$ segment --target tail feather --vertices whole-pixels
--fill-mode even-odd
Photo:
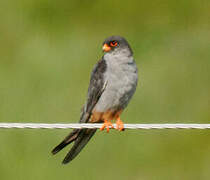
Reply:
[[[75,141],[75,140],[77,137],[80,131],[79,129],[75,129],[67,136],[66,137],[63,141],[52,150],[52,153],[53,155],[57,153],[69,144],[74,141]]]
[[[69,163],[69,162],[75,158],[84,147],[89,141],[94,134],[95,134],[96,130],[97,129],[85,129],[81,130],[81,131],[77,137],[73,146],[64,159],[62,163],[65,164]]]
[[[56,154],[57,153],[69,144],[73,142],[74,140],[74,144],[73,146],[68,153],[64,159],[62,163],[65,164],[66,164],[75,158],[84,147],[89,141],[91,138],[95,133],[97,129],[75,129],[57,146],[52,150],[52,154]]]

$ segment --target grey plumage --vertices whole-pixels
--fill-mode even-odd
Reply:
[[[80,123],[86,123],[90,120],[91,113],[95,105],[103,92],[105,88],[105,84],[104,80],[103,75],[106,69],[106,64],[104,60],[102,58],[95,66],[92,72],[90,81],[90,85],[88,89],[87,101],[85,105],[83,107],[80,118]],[[62,163],[65,164],[69,162],[75,158],[76,156],[83,148],[88,142],[93,135],[95,134],[96,130],[97,129],[74,129],[61,143],[52,150],[52,154],[56,154],[57,153],[69,144],[74,141],[75,141],[74,145],[73,146],[64,159]]]
[[[109,44],[114,41],[118,43],[115,47],[111,47],[110,51],[105,53],[101,60],[97,63],[93,70],[91,75],[90,84],[88,90],[87,100],[82,110],[79,123],[86,123],[90,122],[91,116],[93,111],[100,112],[105,112],[111,110],[115,111],[116,110],[124,109],[127,105],[134,93],[136,89],[138,78],[138,73],[136,65],[132,55],[134,55],[127,41],[123,38],[119,36],[111,36],[105,40],[103,44]],[[83,129],[79,130],[75,129],[57,146],[52,150],[52,153],[55,154],[72,142],[74,142],[73,146],[64,159],[63,161],[64,165],[74,159],[95,133],[97,129]],[[103,121],[103,119],[100,120]]]
[[[107,69],[104,74],[104,78],[107,83],[106,91],[104,91],[97,104],[96,105],[95,110],[101,112],[105,112],[110,109],[124,109],[127,105],[129,101],[134,93],[136,89],[138,78],[138,72],[137,67],[133,58],[131,49],[126,40],[126,42],[125,42],[121,39],[123,46],[115,49],[109,53],[104,54],[104,58],[107,64]],[[120,39],[118,38],[112,37],[109,39]]]

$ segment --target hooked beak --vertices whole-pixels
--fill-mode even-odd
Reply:
[[[109,52],[111,49],[110,45],[109,47],[108,44],[104,44],[102,49],[103,49],[104,52]]]

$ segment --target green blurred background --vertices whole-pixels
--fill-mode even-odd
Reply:
[[[0,122],[74,123],[78,121],[81,107],[84,103],[88,86],[90,73],[94,65],[102,55],[101,45],[104,39],[111,35],[122,35],[131,43],[139,70],[139,77],[140,81],[135,95],[122,117],[124,123],[210,123],[210,0],[170,0],[114,1],[108,0],[104,1],[50,0],[1,0],[0,6]],[[210,179],[210,131],[206,130],[127,130],[123,132],[112,131],[108,134],[99,131],[76,159],[66,166],[60,164],[70,146],[56,156],[50,154],[51,150],[70,130],[6,130],[0,129],[0,180],[29,180],[84,179],[89,180],[102,179],[167,180]]]

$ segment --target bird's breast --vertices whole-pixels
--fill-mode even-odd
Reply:
[[[106,72],[104,74],[104,78],[106,82],[107,80],[107,84],[106,88],[98,102],[96,106],[96,110],[102,112],[112,109],[114,110],[119,109],[124,109],[127,105],[132,96],[135,91],[137,83],[138,78],[137,69],[135,62],[130,63],[116,64],[110,66],[108,65]]]

